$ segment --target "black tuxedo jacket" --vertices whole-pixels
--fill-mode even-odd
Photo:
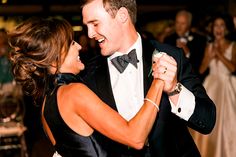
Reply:
[[[204,53],[207,41],[206,37],[199,34],[198,33],[190,32],[187,38],[187,45],[190,51],[190,55],[189,59],[191,64],[192,64],[193,68],[194,71],[200,76],[203,81],[204,77],[199,74],[199,69],[204,56]],[[171,44],[169,45],[176,46],[176,41],[179,37],[180,38],[176,33],[173,33],[165,38],[164,43]]]
[[[149,146],[152,157],[196,157],[200,156],[196,146],[188,130],[188,126],[204,134],[210,133],[214,126],[216,117],[216,111],[214,103],[211,100],[206,93],[200,81],[192,71],[192,68],[188,61],[184,56],[182,50],[171,46],[152,41],[142,39],[143,50],[144,92],[145,96],[151,84],[152,76],[147,76],[152,66],[152,53],[155,48],[160,51],[165,52],[173,57],[177,61],[178,67],[178,81],[180,82],[195,95],[196,106],[193,114],[187,122],[171,112],[171,106],[167,94],[163,93],[160,105],[160,110],[156,118],[156,120],[149,136]],[[87,72],[84,79],[89,87],[105,102],[116,111],[117,110],[110,83],[110,77],[106,57],[97,56],[86,70]],[[115,157],[121,157],[121,155],[128,147],[117,143],[97,133],[100,139],[102,144],[110,156]]]

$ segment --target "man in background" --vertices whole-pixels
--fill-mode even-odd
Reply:
[[[189,60],[192,65],[194,72],[196,72],[199,76],[202,81],[203,81],[204,77],[204,75],[200,75],[199,72],[199,68],[201,64],[203,58],[204,52],[205,47],[207,42],[206,37],[192,31],[191,32],[192,20],[192,13],[186,10],[181,10],[176,14],[175,21],[175,32],[171,34],[164,39],[164,42],[173,46],[176,46],[183,49],[185,56],[190,59]]]

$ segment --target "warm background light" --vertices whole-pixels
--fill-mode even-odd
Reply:
[[[1,0],[2,5],[3,4],[6,4],[7,2],[7,0]]]

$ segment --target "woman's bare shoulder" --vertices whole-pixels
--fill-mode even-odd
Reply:
[[[77,96],[82,96],[91,92],[91,91],[85,84],[81,83],[71,83],[67,85],[64,85],[59,89],[61,93],[62,94],[66,96],[72,96],[72,97],[76,95]]]

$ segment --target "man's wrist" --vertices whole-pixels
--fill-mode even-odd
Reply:
[[[175,87],[174,90],[168,93],[168,96],[173,96],[180,93],[182,89],[182,84],[178,82]]]

